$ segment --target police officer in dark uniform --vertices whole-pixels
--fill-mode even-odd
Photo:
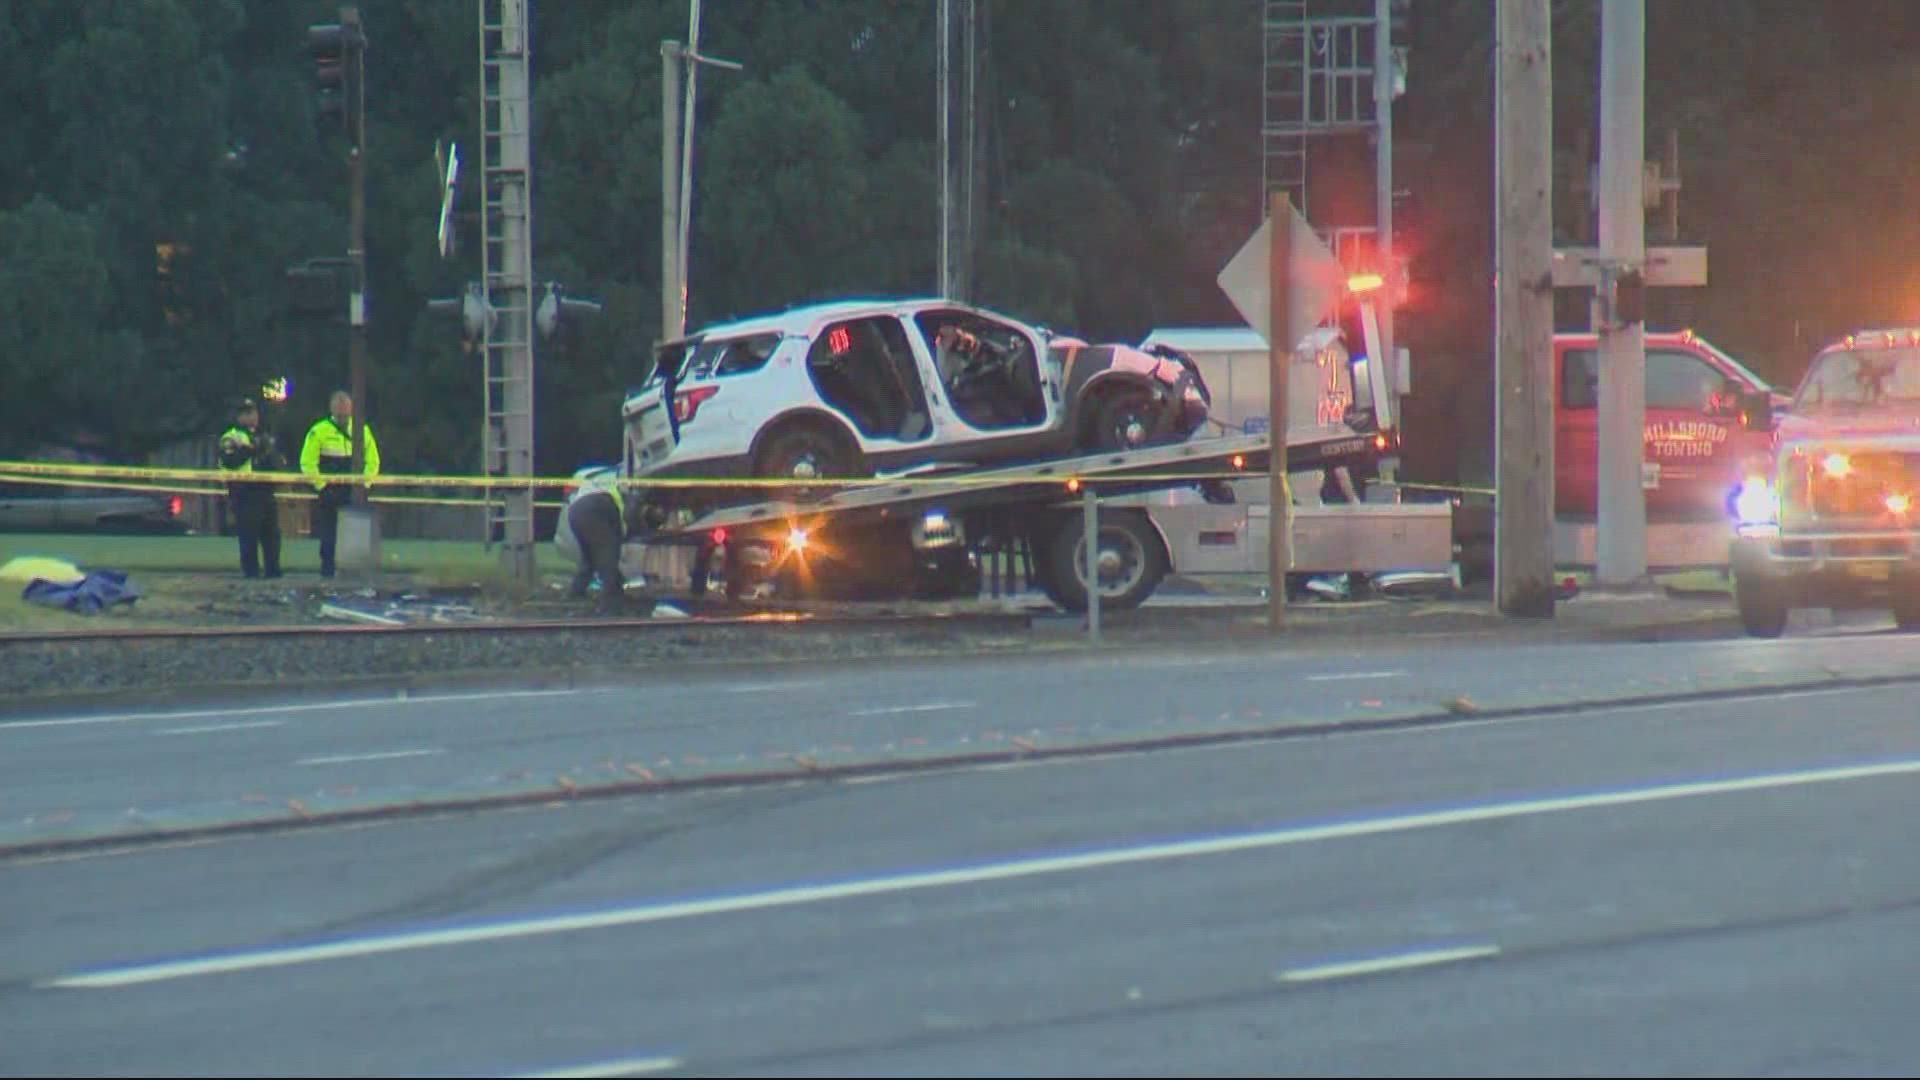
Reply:
[[[238,479],[257,471],[272,471],[285,468],[286,462],[278,450],[272,434],[261,430],[258,406],[251,398],[242,398],[236,406],[234,423],[219,437],[219,467],[234,477],[227,483],[228,503],[233,513],[243,575],[248,578],[261,577],[263,560],[265,578],[281,578],[280,555],[281,538],[276,497],[271,482]]]

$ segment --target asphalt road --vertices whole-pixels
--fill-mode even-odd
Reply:
[[[1920,786],[1920,729],[1910,690],[1803,692],[1772,698],[930,773],[891,779],[675,794],[0,864],[0,1071],[17,1075],[618,1075],[675,1072],[704,1075],[1908,1075],[1920,1057],[1920,857],[1911,815]]]
[[[1920,668],[1920,636],[1860,634],[1825,638],[1517,647],[1512,644],[1251,651],[1124,649],[1099,656],[979,658],[752,673],[705,672],[662,684],[579,690],[465,693],[378,699],[285,698],[197,711],[97,712],[0,720],[0,845],[142,828],[170,828],[407,802],[547,791],[617,782],[792,771],[802,763],[903,762],[1016,747],[1069,747],[1273,726],[1382,719],[1435,712],[1463,700],[1481,709],[1823,680],[1836,675],[1902,675]]]

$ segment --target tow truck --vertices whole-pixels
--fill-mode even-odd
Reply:
[[[731,599],[767,588],[782,595],[889,593],[926,597],[978,595],[980,552],[1023,548],[1032,555],[1032,581],[1056,605],[1077,613],[1089,604],[1081,494],[1090,488],[1100,502],[1096,562],[1102,608],[1133,608],[1150,597],[1170,571],[1190,565],[1196,570],[1264,571],[1266,505],[1239,505],[1271,465],[1268,433],[1243,433],[984,468],[915,470],[829,491],[830,480],[808,492],[678,515],[629,540],[624,562],[646,578],[702,594],[716,568]],[[1349,332],[1323,325],[1292,350],[1295,414],[1289,417],[1287,467],[1297,493],[1303,477],[1371,475],[1399,445],[1388,369],[1346,349]],[[1306,494],[1307,530],[1334,561],[1353,551],[1352,528],[1328,529],[1314,519],[1318,499]],[[1451,563],[1449,506],[1423,507],[1438,523],[1437,563]],[[1219,565],[1219,543],[1229,536],[1238,555],[1232,566]],[[1404,523],[1382,519],[1375,524],[1404,530]],[[1362,299],[1354,310],[1369,324]]]

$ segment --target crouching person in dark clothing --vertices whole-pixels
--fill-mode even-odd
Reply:
[[[566,509],[567,525],[579,550],[579,565],[570,586],[570,596],[584,598],[594,577],[600,578],[601,591],[596,610],[601,614],[621,614],[628,610],[625,593],[625,579],[620,566],[621,547],[632,528],[639,501],[637,496],[621,492],[613,479],[589,481],[570,499]]]

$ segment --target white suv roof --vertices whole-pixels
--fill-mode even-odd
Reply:
[[[923,296],[907,298],[878,297],[820,302],[792,307],[783,311],[703,327],[687,337],[732,337],[763,333],[801,334],[809,332],[820,322],[837,318],[848,318],[881,311],[912,313],[931,308],[956,308],[977,311],[975,305],[959,301]]]

